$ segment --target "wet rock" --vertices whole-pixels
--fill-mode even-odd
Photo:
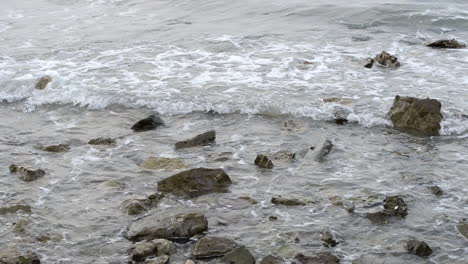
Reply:
[[[221,260],[221,263],[228,264],[255,264],[255,259],[249,251],[249,250],[244,247],[241,247],[227,253]]]
[[[432,254],[432,250],[427,243],[423,241],[413,240],[409,240],[406,245],[406,248],[409,253],[414,254],[421,257],[426,257]]]
[[[334,120],[335,123],[339,125],[344,125],[348,123],[349,122],[348,119],[341,117],[336,117]]]
[[[374,58],[375,61],[384,66],[395,69],[396,68],[400,67],[400,63],[396,57],[390,54],[385,51],[383,51]]]
[[[393,105],[388,114],[394,125],[394,127],[403,131],[412,132],[419,134],[430,136],[437,136],[441,127],[440,123],[442,119],[441,108],[441,103],[434,99],[419,99],[412,97],[401,97],[397,95],[394,100]]]
[[[442,39],[444,40],[439,40],[431,43],[427,45],[428,47],[437,48],[455,49],[466,48],[466,44],[460,42],[454,39]]]
[[[414,255],[397,253],[391,253],[387,254],[386,253],[382,254],[368,254],[360,256],[360,257],[352,262],[354,264],[435,264],[432,262],[430,262],[424,259]]]
[[[139,261],[143,260],[151,256],[155,256],[157,253],[157,249],[156,245],[150,242],[142,241],[143,242],[138,242],[134,244],[130,251],[130,256],[132,260]]]
[[[52,77],[46,75],[42,77],[36,82],[35,89],[42,90],[46,88],[48,84],[52,81]]]
[[[246,201],[253,205],[258,204],[258,201],[248,196],[240,196],[239,199]]]
[[[457,224],[457,229],[460,233],[462,235],[468,240],[468,223],[462,223],[458,225]]]
[[[164,264],[168,263],[169,259],[169,256],[163,255],[163,256],[152,258],[147,259],[145,260],[145,264]]]
[[[295,160],[295,158],[296,154],[294,152],[286,151],[280,151],[271,155],[272,159],[282,161],[291,161]]]
[[[90,140],[88,143],[90,145],[107,145],[105,146],[115,145],[116,143],[116,139],[114,139],[107,137],[98,137],[100,138],[95,138]]]
[[[48,152],[60,153],[61,152],[66,152],[70,150],[70,146],[67,144],[60,144],[56,145],[53,145],[47,146],[41,149]]]
[[[18,233],[25,233],[26,231],[26,229],[30,222],[27,220],[22,219],[20,220],[14,224],[13,231],[13,232]]]
[[[331,151],[333,147],[334,146],[330,140],[326,140],[323,145],[321,149],[317,155],[316,157],[317,161],[322,162],[326,160],[326,158]]]
[[[122,204],[122,206],[126,212],[130,215],[137,215],[149,210],[157,207],[160,201],[164,198],[164,194],[162,194],[156,193],[151,195],[144,199],[134,199],[126,201]]]
[[[164,121],[158,116],[154,114],[153,114],[141,120],[140,120],[134,124],[131,128],[133,131],[138,132],[153,130],[160,126],[164,125]]]
[[[399,196],[388,196],[384,201],[384,211],[387,215],[396,216],[403,218],[405,218],[406,217],[408,213],[408,209],[406,204],[403,199]]]
[[[269,255],[265,257],[264,257],[262,261],[258,264],[281,264],[286,262],[281,258],[273,255]]]
[[[169,256],[175,254],[177,251],[176,247],[173,242],[170,241],[166,239],[155,239],[151,241],[151,243],[155,244],[157,249],[157,254],[158,256],[167,255]]]
[[[192,249],[192,256],[196,258],[207,258],[222,257],[227,253],[233,250],[237,247],[237,243],[231,240],[226,238],[216,237],[204,237],[199,240],[193,244]]]
[[[278,217],[274,216],[270,216],[268,217],[269,221],[277,221],[278,219]]]
[[[176,149],[188,148],[198,146],[205,146],[210,145],[215,143],[216,137],[216,132],[212,130],[198,135],[194,137],[193,138],[178,142],[174,145]]]
[[[232,182],[228,175],[221,169],[216,169],[198,168],[181,172],[171,176],[159,182],[158,183],[158,191],[171,193],[178,196],[195,197],[205,194],[215,192],[225,192],[227,188]]]
[[[374,59],[370,58],[369,58],[365,60],[364,67],[367,68],[372,68],[375,61]]]
[[[162,215],[160,214],[147,217],[140,220],[132,224],[127,234],[128,239],[134,241],[148,240],[160,238],[171,240],[186,239],[203,232],[208,229],[208,222],[205,216],[199,213],[182,213],[169,216]]]
[[[178,159],[169,158],[155,157],[150,157],[141,164],[140,166],[146,169],[159,170],[174,170],[179,169],[186,168],[186,166],[182,160]]]
[[[275,166],[274,165],[268,157],[264,155],[260,154],[258,154],[255,160],[255,165],[261,168],[271,169]]]
[[[338,244],[339,244],[335,235],[329,230],[323,230],[321,233],[321,239],[326,247],[334,247]]]
[[[444,193],[442,189],[438,186],[431,186],[430,189],[433,194],[437,196],[442,196]]]
[[[340,263],[340,258],[334,255],[329,252],[320,252],[311,256],[306,256],[302,254],[300,254],[296,255],[294,259],[299,263],[297,264],[336,264]]]
[[[128,202],[128,204],[124,205],[124,207],[126,210],[128,215],[137,215],[142,213],[146,211],[147,209],[143,202],[141,201],[135,200],[131,200],[133,201]]]
[[[389,216],[387,214],[382,211],[380,212],[368,213],[366,214],[366,218],[368,218],[372,223],[377,224],[385,224],[389,223],[389,219],[388,221]]]
[[[303,206],[307,204],[305,201],[295,198],[285,198],[280,196],[278,197],[272,197],[271,202],[271,203],[277,205],[296,206]]]
[[[9,167],[11,173],[18,173],[19,175],[20,180],[22,180],[26,182],[30,182],[38,179],[44,176],[45,174],[45,172],[44,171],[40,169],[32,170],[12,164]]]
[[[46,232],[48,233],[44,233],[37,236],[36,239],[37,241],[42,242],[44,243],[49,241],[56,242],[60,242],[63,238],[62,234],[57,232]]]
[[[3,264],[39,264],[41,263],[40,259],[35,253],[29,252],[22,252],[18,249],[14,247],[5,247],[7,248],[0,249],[0,263]]]
[[[0,215],[13,214],[19,212],[17,211],[22,211],[26,213],[31,213],[31,208],[29,205],[23,204],[16,204],[18,205],[13,205],[2,207],[0,207]]]

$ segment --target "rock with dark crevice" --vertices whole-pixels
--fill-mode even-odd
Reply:
[[[254,162],[256,166],[260,167],[259,168],[271,169],[275,166],[274,165],[270,159],[266,156],[261,154],[258,154]]]
[[[381,65],[384,66],[394,69],[400,67],[400,63],[396,57],[390,54],[385,51],[382,51],[381,53],[375,56],[374,60]]]
[[[272,197],[271,202],[271,203],[276,205],[295,206],[303,206],[308,204],[304,201],[297,198],[287,198],[279,196],[277,197]]]
[[[26,182],[31,182],[43,177],[45,175],[45,171],[41,169],[32,170],[19,166],[13,164],[9,166],[9,168],[11,173],[15,173],[19,174],[19,179]]]
[[[175,144],[175,148],[178,149],[194,147],[199,146],[206,146],[214,144],[216,139],[216,132],[213,130],[206,132],[198,135],[192,138],[182,141],[180,141]]]
[[[322,147],[316,157],[316,160],[320,162],[324,162],[331,151],[334,145],[333,144],[330,140],[325,140],[325,141]]]
[[[423,241],[413,240],[409,240],[407,243],[405,248],[406,248],[409,253],[414,254],[421,257],[426,257],[432,254],[433,251],[432,250],[427,243]]]
[[[241,247],[229,252],[221,259],[221,263],[226,264],[255,264],[255,259],[252,255],[249,250],[244,247]]]
[[[153,130],[160,126],[164,125],[164,121],[158,116],[154,114],[153,114],[141,120],[140,120],[134,124],[131,128],[133,131],[138,132]]]
[[[431,43],[426,46],[434,48],[451,49],[457,49],[466,48],[466,44],[460,42],[455,39],[442,39],[444,40],[439,40]]]
[[[42,90],[46,88],[48,84],[52,81],[52,77],[51,77],[47,75],[42,77],[36,82],[35,87],[35,89],[40,90]]]
[[[199,259],[207,258],[211,258],[222,257],[227,253],[233,250],[237,247],[237,243],[230,239],[219,237],[215,237],[207,236],[209,237],[204,237],[194,243],[192,247],[192,256]]]
[[[88,143],[90,145],[101,145],[108,146],[115,145],[117,140],[109,137],[98,137],[100,138],[95,138],[90,140]]]
[[[296,255],[294,259],[297,263],[298,264],[339,264],[341,259],[337,256],[336,256],[329,252],[320,252],[310,256],[306,256],[302,254],[300,254]]]

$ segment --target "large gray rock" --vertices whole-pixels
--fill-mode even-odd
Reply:
[[[140,120],[134,124],[131,128],[133,131],[138,132],[153,130],[160,126],[164,125],[164,121],[158,116],[154,114],[153,114],[141,120]]]
[[[228,264],[255,264],[255,259],[249,251],[249,250],[244,247],[240,247],[240,248],[235,249],[226,254],[221,260],[221,263]]]
[[[11,247],[12,246],[0,249],[0,264],[39,264],[41,263],[40,259],[35,253],[29,252],[23,252],[18,249],[19,248]]]
[[[401,97],[397,95],[394,100],[393,105],[388,114],[395,127],[396,128],[406,132],[414,133],[429,136],[435,136],[439,135],[440,127],[441,129],[440,123],[442,120],[441,107],[441,103],[434,99],[420,99],[412,97]]]
[[[221,169],[217,169],[197,168],[178,173],[158,182],[158,191],[163,192],[171,193],[175,195],[193,198],[205,194],[215,192],[225,192],[228,186],[232,183],[230,177]]]
[[[192,138],[182,141],[176,143],[175,146],[176,149],[189,148],[189,147],[202,146],[210,145],[214,143],[216,139],[216,132],[212,130],[198,135]]]
[[[207,258],[222,257],[227,253],[233,250],[237,247],[237,243],[231,240],[226,238],[216,237],[204,237],[194,243],[192,247],[192,256],[196,258]]]
[[[138,242],[134,245],[133,246],[130,251],[130,255],[132,260],[139,261],[143,260],[151,256],[156,256],[157,252],[157,248],[156,245],[150,242],[144,241],[140,241],[142,242]]]
[[[20,180],[22,180],[26,182],[30,182],[38,179],[43,177],[45,174],[45,172],[41,169],[32,170],[22,167],[13,164],[9,166],[9,168],[11,173],[18,173],[19,175]]]
[[[169,259],[169,256],[164,255],[162,256],[147,259],[145,260],[145,264],[164,264],[168,263]]]
[[[127,239],[134,241],[149,240],[161,238],[172,240],[187,239],[195,235],[202,233],[208,229],[208,222],[205,216],[202,214],[194,212],[195,213],[182,213],[169,216],[161,215],[155,215],[144,218],[132,224],[127,234]]]
[[[383,51],[374,58],[375,61],[384,66],[395,69],[396,68],[400,67],[400,63],[396,57],[390,54],[385,51]]]
[[[296,255],[295,260],[299,264],[336,264],[340,263],[340,258],[334,255],[329,252],[320,252],[310,256],[306,256],[302,254],[300,254]]]
[[[431,43],[426,46],[430,47],[435,48],[440,48],[455,49],[466,48],[466,44],[460,42],[454,39],[442,39],[444,40],[439,40]]]

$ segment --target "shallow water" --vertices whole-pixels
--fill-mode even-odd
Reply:
[[[167,196],[152,214],[183,208],[200,210],[208,216],[210,225],[208,234],[229,237],[248,247],[258,259],[285,245],[299,247],[311,254],[323,249],[318,232],[327,227],[340,233],[345,241],[332,250],[347,263],[368,252],[402,252],[401,240],[412,236],[426,241],[435,250],[429,259],[437,263],[468,263],[468,242],[455,230],[455,224],[467,217],[468,121],[467,115],[468,50],[434,50],[424,46],[428,41],[451,37],[468,42],[468,4],[464,1],[343,1],[257,1],[231,2],[222,1],[74,0],[25,1],[3,0],[0,4],[0,123],[1,204],[9,204],[24,201],[32,205],[34,214],[0,216],[0,244],[14,243],[38,251],[44,263],[124,263],[130,243],[123,237],[127,226],[136,218],[127,216],[120,207],[124,200],[154,193],[158,181],[178,171],[147,171],[138,165],[149,156],[178,157],[192,167],[224,168],[234,182],[229,193],[208,195],[189,201]],[[439,99],[444,117],[441,137],[422,138],[400,133],[392,129],[386,114],[396,94]],[[373,225],[361,214],[378,210],[385,195],[402,194],[410,209],[407,219],[385,226]],[[258,170],[252,163],[257,153],[269,154],[280,150],[295,151],[299,157],[296,162],[276,162],[273,171]],[[211,129],[218,131],[216,146],[174,151],[174,143]],[[362,60],[383,50],[397,55],[402,64],[401,69],[362,68]],[[134,122],[153,112],[161,113],[168,126],[151,132],[133,133],[129,128]],[[24,183],[8,172],[11,163],[45,169],[46,177],[32,183]],[[275,195],[302,197],[315,202],[304,207],[272,206],[269,199]],[[308,147],[320,147],[326,137],[336,145],[326,162],[319,163],[313,159]],[[118,137],[117,145],[109,148],[87,145],[88,140],[100,136]],[[343,208],[332,205],[329,197],[340,196],[356,205],[356,214],[350,215]],[[38,146],[69,142],[73,148],[67,153],[45,153]],[[41,243],[35,240],[36,235],[50,231],[60,232],[65,238],[60,242]],[[31,221],[26,234],[13,234],[11,225],[23,217]],[[54,79],[46,90],[34,90],[35,81],[46,73]],[[179,245],[180,249],[173,262],[180,263],[189,257],[188,245]],[[353,123],[342,127],[331,122],[337,112]],[[439,199],[428,190],[433,185],[439,186],[447,193]],[[330,97],[345,98],[339,103],[325,103],[321,100]],[[256,205],[240,200],[239,196],[249,196],[259,201]],[[270,215],[278,216],[278,221],[268,221]],[[214,161],[221,156],[229,159],[223,162]],[[204,114],[211,109],[221,114]]]

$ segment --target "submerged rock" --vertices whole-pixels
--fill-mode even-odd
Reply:
[[[441,103],[434,99],[420,99],[412,97],[401,97],[397,95],[394,100],[393,105],[388,114],[388,115],[393,123],[395,128],[405,131],[412,132],[429,136],[437,136],[441,127],[440,123],[442,119],[441,108]]]
[[[382,211],[379,212],[369,213],[366,214],[366,218],[368,218],[372,223],[377,224],[385,224],[389,223],[389,219],[388,221],[389,216],[390,215],[388,215]]]
[[[122,205],[122,206],[126,211],[129,215],[137,215],[149,210],[153,208],[156,208],[160,202],[164,197],[164,194],[162,194],[157,193],[151,195],[144,199],[133,199],[125,201]]]
[[[323,145],[316,157],[317,161],[322,162],[326,160],[326,158],[331,151],[333,147],[334,146],[330,140],[326,140]]]
[[[400,67],[400,63],[396,57],[390,54],[385,51],[383,51],[375,57],[374,60],[380,64],[394,69]]]
[[[111,145],[115,145],[116,143],[116,139],[114,139],[107,137],[98,137],[100,138],[95,138],[90,140],[88,143],[90,145],[104,145],[108,146]]]
[[[195,197],[205,194],[215,192],[225,192],[228,186],[232,183],[230,177],[221,169],[217,169],[197,168],[178,173],[158,182],[158,191],[171,193],[178,196]]]
[[[261,168],[271,169],[275,166],[274,165],[268,157],[264,155],[260,154],[258,154],[255,160],[255,165]]]
[[[307,204],[305,201],[295,198],[285,198],[280,196],[278,197],[272,197],[271,202],[271,203],[277,205],[296,206],[303,206]]]
[[[244,247],[240,247],[240,248],[235,249],[226,254],[221,260],[221,263],[228,264],[255,264],[255,259],[252,255],[249,250]]]
[[[334,247],[338,244],[339,244],[335,235],[329,230],[323,230],[321,233],[321,239],[326,247]]]
[[[237,247],[237,243],[231,240],[226,238],[216,237],[204,237],[199,240],[193,244],[192,249],[192,256],[196,258],[207,258],[222,257],[227,253],[233,250]]]
[[[23,252],[18,249],[14,247],[5,247],[7,248],[0,249],[0,263],[3,264],[39,264],[41,263],[40,259],[35,253],[29,252]]]
[[[462,235],[468,240],[468,223],[462,223],[458,225],[457,224],[457,229],[460,233]]]
[[[29,205],[25,204],[16,204],[18,205],[13,205],[2,207],[0,207],[0,215],[13,214],[19,211],[22,211],[26,213],[31,213],[31,208]]]
[[[182,160],[178,159],[169,158],[155,157],[150,157],[141,164],[140,166],[146,169],[159,170],[174,170],[179,169],[186,168],[186,166]]]
[[[26,182],[30,182],[38,179],[44,176],[45,174],[45,172],[41,169],[32,170],[12,164],[9,167],[11,173],[17,173],[21,176],[19,176],[20,180],[22,180]]]
[[[422,241],[415,240],[411,240],[409,241],[408,241],[405,248],[406,248],[408,252],[416,255],[422,257],[426,257],[432,254],[432,250],[426,242]]]
[[[306,256],[302,254],[300,254],[296,255],[294,259],[299,264],[336,264],[340,263],[340,258],[334,255],[329,252],[320,252],[311,256]]]
[[[431,186],[430,189],[433,194],[437,196],[442,196],[444,193],[442,189],[438,186]]]
[[[444,40],[439,40],[431,43],[427,45],[428,47],[437,48],[455,49],[466,48],[466,44],[460,42],[454,39],[442,39]]]
[[[214,143],[216,139],[216,132],[213,130],[198,135],[190,139],[184,140],[185,141],[180,141],[175,144],[175,148],[177,149],[188,148],[198,146],[205,146],[210,145]]]
[[[37,236],[36,239],[37,241],[45,243],[46,242],[51,241],[55,242],[59,242],[63,239],[63,235],[61,233],[55,232],[45,232],[47,233],[43,233]]]
[[[262,261],[258,264],[282,264],[286,262],[281,258],[273,255],[269,255],[265,257],[264,257]]]
[[[153,114],[141,120],[140,120],[134,124],[131,128],[133,131],[138,132],[153,130],[160,126],[164,125],[164,121],[158,116],[154,114]]]
[[[36,82],[35,89],[42,90],[46,88],[50,81],[51,83],[52,79],[53,78],[47,75],[42,77]]]
[[[140,220],[132,224],[128,231],[127,238],[133,241],[150,240],[160,238],[171,240],[187,239],[195,235],[202,233],[208,229],[208,222],[205,216],[199,213],[182,213],[169,216],[162,215],[160,214],[147,217]]]
[[[365,60],[364,67],[367,68],[372,68],[374,64],[375,60],[373,58],[369,58]]]
[[[67,144],[59,144],[57,145],[53,145],[47,146],[41,149],[48,152],[60,153],[58,152],[66,152],[70,150],[70,146]]]

